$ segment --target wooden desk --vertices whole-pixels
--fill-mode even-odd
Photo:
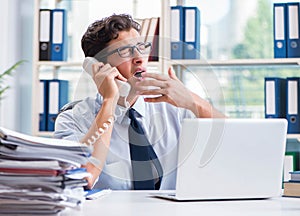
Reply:
[[[287,198],[283,197],[261,200],[250,200],[228,201],[208,201],[186,202],[178,202],[160,199],[149,196],[151,192],[147,191],[113,191],[112,193],[95,200],[87,200],[83,205],[80,211],[72,210],[63,211],[61,215],[84,216],[106,216],[110,215],[121,216],[156,216],[160,215],[169,216],[188,216],[193,215],[202,216],[211,215],[216,216],[220,215],[225,216],[300,216],[300,198]]]

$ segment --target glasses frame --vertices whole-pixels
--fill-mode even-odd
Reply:
[[[129,45],[120,47],[109,52],[104,56],[106,57],[113,54],[117,52],[120,57],[123,58],[128,58],[133,57],[134,53],[134,49],[135,49],[141,54],[150,54],[150,53],[152,49],[152,43],[150,42],[141,42],[135,45],[131,45],[131,46]],[[122,56],[122,54],[120,53],[122,49],[127,49],[125,48],[130,48],[130,55],[128,56]],[[149,53],[144,53],[140,50],[138,46],[142,46],[140,45],[145,45],[145,46],[147,49],[150,45],[150,48]]]

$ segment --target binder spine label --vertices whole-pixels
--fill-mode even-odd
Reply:
[[[292,115],[296,115],[298,111],[298,103],[297,105],[298,97],[298,85],[297,81],[289,81],[288,86],[289,91],[288,92],[288,114]]]
[[[276,108],[275,93],[275,82],[273,81],[266,81],[266,114],[269,115],[275,115],[276,113],[275,106]]]
[[[299,29],[298,22],[299,24],[298,18],[299,20],[298,13],[298,7],[296,6],[289,6],[289,24],[288,22],[289,28],[289,38],[292,39],[298,39],[299,37]]]

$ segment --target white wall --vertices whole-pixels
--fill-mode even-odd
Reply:
[[[33,0],[1,0],[0,15],[1,13],[0,26],[1,31],[0,38],[0,71],[2,72],[21,59],[28,60],[24,64],[15,71],[13,77],[6,79],[6,82],[11,88],[6,92],[5,97],[1,102],[0,113],[0,126],[23,132],[30,132],[31,124],[31,93],[32,71],[32,44],[33,22]]]

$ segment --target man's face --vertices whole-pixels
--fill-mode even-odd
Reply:
[[[120,56],[118,52],[115,52],[107,57],[107,63],[109,63],[112,67],[116,67],[123,76],[128,79],[134,76],[136,72],[141,71],[147,72],[146,71],[146,69],[148,61],[148,54],[142,54],[135,48],[134,48],[132,56],[123,58]],[[119,35],[117,39],[111,40],[108,44],[108,51],[116,50],[116,49],[128,46],[133,46],[138,44],[143,41],[143,39],[136,30],[132,28],[130,31],[123,31],[119,32]]]

